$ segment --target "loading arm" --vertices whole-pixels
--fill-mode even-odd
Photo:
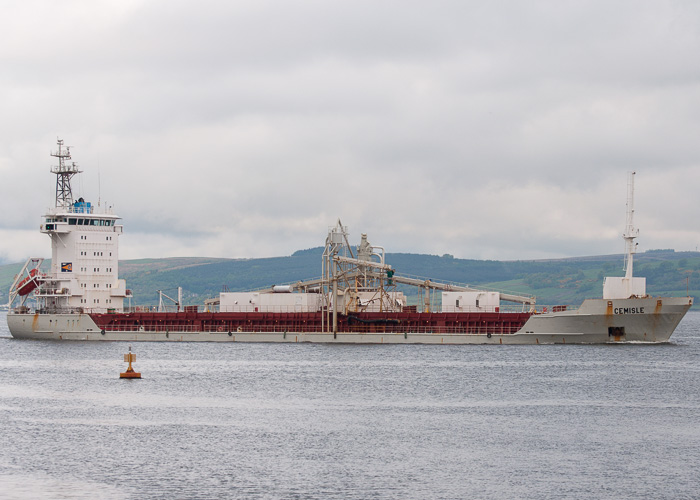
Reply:
[[[477,289],[469,287],[431,281],[405,277],[398,275],[394,275],[393,280],[397,283],[408,285],[434,289],[444,291],[455,291],[478,292],[483,292],[484,290]],[[500,293],[500,298],[505,301],[533,305],[537,302],[535,297],[531,297]]]

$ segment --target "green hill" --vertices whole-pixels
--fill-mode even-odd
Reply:
[[[418,254],[395,253],[387,255],[387,262],[395,268],[398,274],[464,284],[520,294],[537,296],[539,304],[578,304],[584,299],[602,296],[603,276],[622,276],[623,257],[619,255],[596,256],[551,260],[519,261],[501,261],[457,259],[449,255],[438,256]],[[177,286],[183,287],[184,301],[188,304],[202,304],[204,299],[217,296],[222,290],[239,291],[256,289],[313,278],[320,276],[322,248],[296,251],[292,256],[256,259],[178,258],[127,260],[120,262],[120,274],[134,294],[133,305],[149,305],[157,303],[159,289],[174,298]],[[675,252],[671,250],[653,250],[635,256],[635,275],[647,277],[647,292],[653,295],[685,296],[688,292],[695,297],[700,297],[700,252]],[[6,298],[15,274],[20,270],[22,264],[0,265],[0,294]]]

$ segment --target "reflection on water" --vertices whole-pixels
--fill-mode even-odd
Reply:
[[[0,498],[8,500],[21,500],[45,498],[61,499],[90,500],[98,499],[109,500],[118,500],[130,498],[127,492],[121,492],[112,486],[103,483],[86,481],[80,481],[70,478],[57,478],[49,477],[42,473],[24,474],[20,471],[16,473],[6,471],[0,474]]]
[[[582,498],[694,498],[700,486],[697,473],[700,462],[700,366],[700,314],[690,313],[667,345],[595,346],[389,346],[139,343],[132,344],[143,380],[119,380],[127,343],[19,341],[9,338],[4,318],[0,318],[0,416],[4,425],[0,440],[0,498],[326,498]]]

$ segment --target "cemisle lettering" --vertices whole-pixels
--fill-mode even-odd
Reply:
[[[614,314],[644,314],[644,307],[627,307],[625,308],[619,307],[615,308],[614,309]]]

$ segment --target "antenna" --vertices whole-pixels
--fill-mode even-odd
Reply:
[[[70,146],[63,146],[64,141],[57,138],[58,151],[50,154],[58,159],[59,165],[51,167],[51,172],[57,174],[56,195],[55,207],[68,210],[73,203],[73,198],[70,180],[75,174],[80,173],[77,165],[74,161],[66,165],[66,160],[71,160],[70,150]]]
[[[100,172],[100,168],[99,155],[98,158],[98,203],[98,207],[100,207],[101,201],[101,187]]]
[[[625,268],[626,273],[624,278],[629,279],[633,277],[633,256],[636,252],[636,245],[633,240],[639,235],[639,230],[635,229],[633,221],[634,215],[634,177],[637,172],[628,172],[627,197],[627,202],[626,221],[625,232],[623,233],[623,237],[626,243]]]

